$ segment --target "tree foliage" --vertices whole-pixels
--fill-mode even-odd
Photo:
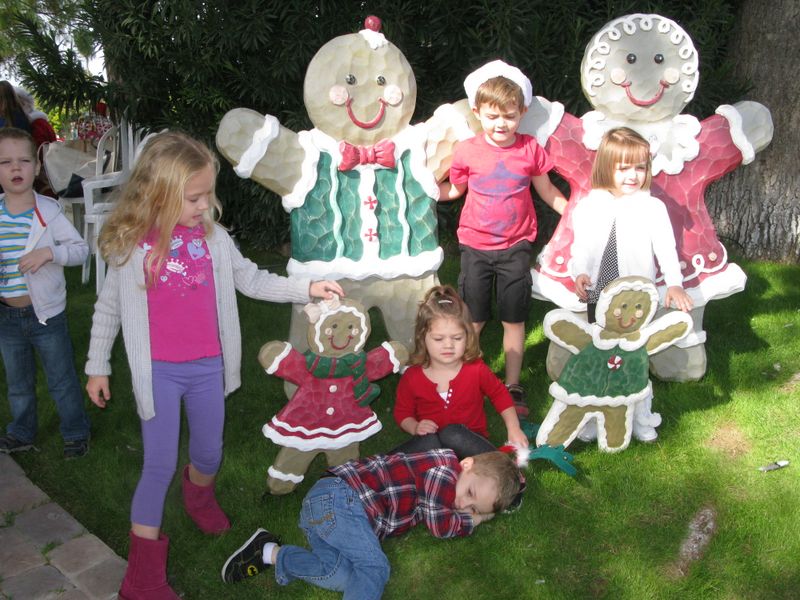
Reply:
[[[702,81],[689,111],[705,117],[720,103],[738,100],[744,92],[743,84],[731,77],[725,50],[740,0],[480,0],[426,0],[366,0],[358,1],[324,0],[293,2],[282,0],[240,0],[231,3],[202,0],[84,0],[86,24],[103,47],[110,79],[105,92],[110,105],[132,120],[154,128],[180,127],[212,143],[221,116],[232,107],[247,107],[277,116],[283,125],[295,130],[311,127],[303,103],[302,88],[306,67],[317,50],[333,37],[361,30],[366,15],[375,14],[383,19],[385,36],[405,53],[416,74],[418,97],[414,122],[427,118],[438,105],[464,97],[462,83],[467,72],[495,57],[517,65],[531,77],[537,94],[564,103],[568,110],[578,115],[589,109],[580,87],[579,65],[589,38],[608,20],[634,12],[656,12],[676,20],[690,33],[700,54]],[[238,180],[224,164],[217,189],[226,209],[225,221],[242,229],[250,238],[264,245],[277,245],[288,236],[287,220],[276,197],[253,183]]]

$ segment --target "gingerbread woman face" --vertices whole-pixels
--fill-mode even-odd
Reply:
[[[613,297],[605,314],[605,329],[618,334],[629,334],[638,330],[643,326],[650,315],[652,306],[650,295],[643,291],[628,290]]]
[[[416,103],[416,84],[412,69],[403,54],[380,33],[380,19],[371,16],[366,23],[367,29],[359,33],[340,36],[323,45],[309,64],[304,82],[304,102],[309,116],[315,127],[331,137],[359,145],[372,144],[383,138],[392,137],[409,125]]]
[[[350,299],[335,300],[331,301],[325,301],[307,306],[306,311],[310,321],[307,338],[309,346],[314,352],[325,357],[338,358],[361,351],[370,333],[370,323],[368,314],[360,304]]]
[[[587,47],[581,67],[582,86],[588,99],[597,110],[616,120],[625,121],[657,121],[677,115],[692,98],[699,82],[698,55],[688,34],[672,20],[656,15],[633,14],[612,21],[594,36]]]

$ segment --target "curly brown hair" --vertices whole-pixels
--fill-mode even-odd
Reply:
[[[466,305],[455,290],[450,285],[440,285],[429,289],[419,307],[416,319],[415,330],[415,347],[409,359],[409,364],[426,367],[430,365],[430,359],[425,342],[425,338],[433,322],[437,319],[453,319],[463,326],[466,336],[466,347],[463,362],[469,362],[481,357],[478,336],[473,328],[471,315]]]

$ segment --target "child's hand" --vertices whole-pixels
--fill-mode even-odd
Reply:
[[[111,397],[108,376],[89,376],[86,388],[88,394],[91,401],[100,408],[105,408],[106,402]]]
[[[336,294],[341,297],[345,297],[345,293],[339,283],[335,281],[325,280],[311,282],[309,289],[309,296],[329,300]]]
[[[575,279],[575,285],[576,293],[581,300],[586,301],[588,300],[588,289],[591,285],[591,280],[588,274],[579,274]]]
[[[519,447],[526,448],[529,446],[529,441],[527,437],[524,433],[521,428],[517,427],[516,429],[510,428],[508,430],[508,442]]]
[[[53,260],[53,254],[51,248],[47,247],[34,250],[22,256],[19,260],[19,270],[22,274],[28,272],[35,273],[44,265]]]
[[[477,526],[483,522],[490,520],[495,516],[494,513],[472,513],[473,522],[473,526]]]
[[[685,312],[689,312],[693,306],[693,302],[691,298],[681,286],[670,286],[667,290],[664,302],[665,307],[669,308],[673,307]]]
[[[438,431],[438,425],[431,420],[423,419],[417,423],[415,431],[415,435],[425,435],[435,433]]]

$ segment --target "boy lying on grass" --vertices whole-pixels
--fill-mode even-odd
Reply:
[[[492,518],[496,512],[505,510],[517,499],[523,481],[519,469],[509,455],[493,451],[459,460],[451,449],[439,449],[421,453],[380,455],[353,461],[328,469],[306,495],[302,505],[299,525],[303,529],[311,549],[288,545],[282,547],[278,538],[264,529],[259,529],[223,564],[222,575],[224,582],[235,582],[255,575],[274,564],[276,581],[283,586],[298,579],[323,588],[344,592],[344,599],[379,599],[390,574],[390,565],[379,543],[384,537],[401,535],[422,520],[435,537],[444,538],[470,535],[477,525]]]

